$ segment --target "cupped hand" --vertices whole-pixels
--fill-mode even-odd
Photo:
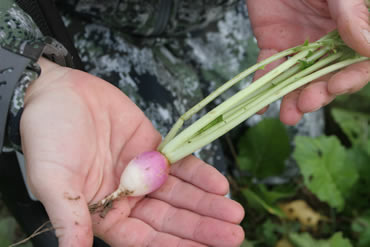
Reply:
[[[288,48],[304,43],[305,40],[314,41],[336,28],[347,45],[355,50],[361,55],[370,57],[370,36],[369,13],[364,0],[251,0],[247,0],[248,10],[253,30],[257,40],[260,51],[258,60],[262,60]],[[281,105],[280,116],[281,121],[287,124],[294,125],[300,120],[304,113],[315,111],[329,103],[339,94],[356,92],[366,85],[370,79],[370,60],[349,66],[336,73],[331,74],[292,92],[284,97]],[[268,66],[264,70],[256,71],[255,78],[258,78],[285,60],[281,59]]]
[[[60,67],[42,58],[41,62],[42,76],[28,88],[25,99],[25,106],[21,121],[22,148],[25,155],[28,181],[32,191],[45,207],[55,230],[61,247],[72,246],[84,247],[91,246],[94,234],[112,246],[239,246],[244,237],[243,229],[238,225],[244,216],[242,206],[224,196],[228,190],[227,180],[215,169],[194,157],[190,156],[171,166],[170,177],[161,188],[148,196],[137,198],[126,198],[114,202],[112,208],[103,218],[98,214],[89,214],[88,204],[97,202],[117,188],[120,176],[129,160],[143,151],[154,150],[161,140],[160,136],[146,117],[123,93],[106,82],[83,72]]]

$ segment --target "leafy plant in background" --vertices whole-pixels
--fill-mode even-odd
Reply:
[[[237,159],[239,175],[233,177],[235,195],[246,208],[246,215],[245,220],[242,224],[246,232],[246,240],[242,247],[274,246],[279,247],[304,247],[308,246],[327,247],[363,247],[370,246],[370,116],[370,84],[357,94],[340,97],[326,108],[327,122],[327,128],[326,135],[314,138],[299,135],[290,141],[286,128],[276,119],[266,119],[246,131],[239,140],[237,147],[238,152]],[[299,171],[298,176],[292,178],[287,182],[280,184],[272,184],[265,183],[267,178],[282,176],[287,168],[286,164],[292,157]]]
[[[0,247],[7,247],[19,239],[24,238],[24,235],[16,221],[2,205],[0,201]],[[32,243],[28,242],[21,246],[26,247],[32,247]]]

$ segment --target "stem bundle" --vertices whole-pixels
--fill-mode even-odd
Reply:
[[[355,63],[367,60],[370,58],[361,56],[356,53],[345,45],[336,30],[317,41],[312,43],[305,42],[305,44],[288,49],[262,61],[247,69],[235,77],[228,81],[180,117],[158,148],[158,151],[165,155],[172,164],[215,140],[229,131],[266,106],[282,97],[292,91],[308,83],[325,75]],[[277,60],[288,57],[290,58],[286,61],[234,95],[220,104],[179,133],[183,123],[228,89],[256,71]]]

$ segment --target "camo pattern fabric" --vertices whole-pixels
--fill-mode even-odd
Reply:
[[[108,0],[103,3],[96,0],[65,0],[57,2],[63,16],[63,20],[70,31],[76,47],[85,66],[86,71],[107,81],[119,88],[139,106],[160,133],[164,136],[179,117],[213,90],[255,62],[256,56],[256,43],[253,37],[244,1],[229,0],[171,1],[158,0],[148,1],[118,1]],[[215,141],[195,154],[208,163],[213,164],[221,170],[225,170],[223,153],[219,142]],[[237,89],[251,82],[251,78],[247,78],[241,85],[228,92],[216,102],[229,97]],[[262,117],[250,118],[249,123],[253,124]],[[164,20],[158,12],[164,12],[169,16]],[[278,112],[267,112],[266,116],[277,116]],[[200,116],[199,112],[190,122]],[[163,4],[171,2],[170,7]]]
[[[27,51],[34,49],[39,50],[41,46],[37,40],[43,38],[42,34],[29,16],[12,1],[4,0],[0,6],[0,46],[17,54],[25,55]],[[21,110],[23,107],[23,101],[26,90],[30,82],[36,79],[40,72],[39,66],[33,62],[28,66],[33,68],[25,71],[22,75],[12,97],[8,116],[8,129],[7,127],[8,136],[13,135],[19,136],[19,132],[17,126],[19,121],[13,121],[17,118],[19,118]],[[18,143],[16,148],[20,148],[20,144]],[[31,58],[33,53],[27,57]],[[0,58],[2,62],[4,58]],[[12,144],[15,145],[16,141]]]
[[[85,13],[85,18],[78,18],[78,14],[71,14],[66,7],[64,12],[65,22],[71,31],[77,48],[88,72],[106,80],[118,87],[136,103],[153,123],[157,130],[164,136],[179,117],[187,110],[219,86],[256,62],[257,53],[256,42],[252,33],[245,2],[241,0],[233,1],[228,0],[172,1],[170,17],[162,33],[158,33],[155,16],[163,11],[157,7],[164,1],[105,1],[104,5],[93,0],[81,0],[74,4],[75,12]],[[305,114],[305,116],[297,127],[290,127],[290,132],[295,134],[318,135],[323,124],[320,120],[321,113]],[[219,143],[216,142],[202,149],[197,155],[209,163],[220,167],[224,161]],[[270,106],[270,110],[263,116],[254,116],[248,121],[248,125],[254,125],[265,117],[277,117],[279,113],[279,101]],[[244,82],[218,99],[216,103],[227,98],[237,90],[251,82],[251,78],[247,78]],[[86,16],[94,16],[88,22]],[[197,119],[203,112],[193,118]]]
[[[142,36],[165,35],[177,35],[186,33],[195,29],[203,28],[216,20],[222,18],[227,10],[233,8],[240,0],[199,0],[195,1],[187,0],[150,0],[152,1],[139,0],[108,0],[104,1],[90,0],[58,0],[57,4],[68,11],[72,9],[79,15],[94,21],[94,23],[104,24],[110,28],[114,28],[123,32]]]
[[[19,54],[24,55],[28,47],[33,47],[37,48],[40,44],[36,42],[43,37],[42,33],[40,31],[29,16],[16,4],[12,1],[4,0],[5,2],[1,4],[0,11],[0,45],[5,48],[15,53]]]
[[[223,8],[224,14],[205,27],[203,22],[197,26],[191,21],[193,17],[188,16],[189,30],[195,30],[181,35],[176,32],[172,35],[165,33],[159,36],[141,36],[114,28],[109,25],[109,21],[103,22],[89,21],[67,11],[63,12],[66,25],[72,33],[75,45],[85,66],[86,71],[110,82],[119,88],[135,102],[144,112],[160,133],[164,136],[179,117],[222,83],[234,76],[255,60],[255,54],[248,54],[248,48],[250,43],[255,46],[244,1],[234,2],[233,7],[230,7],[230,1],[222,1],[226,4]],[[218,166],[222,166],[223,155],[218,142],[204,147],[197,155],[209,163]],[[81,8],[85,10],[89,8],[77,5],[76,11]],[[169,26],[168,32],[176,29]],[[204,15],[208,12],[203,6]],[[209,18],[201,18],[207,22]],[[198,114],[193,119],[199,118]]]
[[[50,37],[44,36],[29,15],[28,15],[12,0],[2,0],[0,7],[0,46],[13,52],[29,58],[34,62],[36,62],[42,53],[52,54],[57,57],[62,57],[60,63],[63,63],[63,57],[68,57],[68,51],[58,42]]]
[[[41,54],[62,65],[71,64],[72,60],[68,52],[59,42],[52,38],[43,35],[30,16],[25,13],[13,0],[3,0],[0,4],[0,46],[10,51],[21,55],[31,59],[31,61],[26,70],[21,76],[12,97],[9,110],[7,134],[10,140],[17,149],[20,149],[19,126],[20,118],[24,103],[24,96],[28,85],[38,77],[40,73],[40,68],[36,62],[41,55]]]

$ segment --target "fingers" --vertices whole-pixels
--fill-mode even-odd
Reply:
[[[328,88],[328,83],[325,81],[318,81],[320,82],[316,82],[309,85],[304,89],[302,91],[300,95],[299,99],[297,103],[299,110],[304,113],[311,112],[315,111],[328,104],[335,98],[335,95],[329,93]]]
[[[174,176],[191,184],[200,188],[201,189],[214,194],[223,195],[227,194],[229,190],[229,185],[227,179],[219,172],[213,167],[198,159],[193,156],[189,156],[172,165],[171,168],[170,173]]]
[[[93,214],[93,219],[94,231],[97,236],[113,247],[128,246],[146,247],[147,246],[159,247],[166,246],[184,246],[205,247],[205,245],[173,235],[169,233],[159,231],[153,228],[153,221],[157,221],[158,214],[163,208],[162,204],[153,205],[147,204],[142,204],[142,198],[132,197],[116,201],[115,201],[107,214],[103,218],[98,214]],[[135,211],[145,210],[145,213],[151,212],[147,217],[152,217],[152,220],[145,222],[140,219],[135,218],[136,216]],[[167,203],[166,207],[170,207]],[[130,210],[136,208],[132,211]]]
[[[297,103],[299,110],[304,113],[308,112],[312,112],[328,104],[338,95],[349,93],[353,93],[358,91],[366,85],[370,79],[370,61],[363,62],[351,65],[332,75],[310,84],[305,88],[302,91],[299,96],[299,99]]]
[[[208,193],[198,188],[175,177],[171,176],[161,188],[155,192],[149,195],[152,198],[158,199],[166,202],[174,207],[186,209],[194,212],[198,214],[215,218],[232,223],[239,224],[244,216],[244,211],[242,206],[238,203],[223,196]]]
[[[46,171],[40,176],[33,179],[38,179],[38,187],[33,191],[41,202],[43,203],[54,229],[59,242],[60,247],[78,246],[85,247],[92,247],[93,237],[90,214],[87,207],[87,203],[83,195],[74,187],[73,182],[69,183],[64,181],[72,181],[68,179],[64,180],[66,178],[71,177],[69,173],[62,170],[59,170],[54,167],[50,171]],[[53,176],[50,174],[58,174],[58,176]],[[44,170],[48,170],[47,165]]]
[[[110,226],[109,230],[104,233],[101,237],[109,246],[114,247],[128,246],[143,247],[149,246],[158,247],[166,246],[189,247],[206,247],[205,245],[197,243],[193,241],[184,239],[178,237],[167,233],[159,232],[154,229],[143,221],[135,218],[128,218],[124,221],[120,221]],[[150,212],[150,215],[156,215],[156,213]]]
[[[325,75],[307,85],[299,90],[300,94],[297,103],[297,107],[300,112],[304,113],[313,112],[330,103],[336,96],[332,94],[328,91],[328,82],[333,75],[333,73]]]
[[[336,21],[338,30],[340,34],[342,39],[346,42],[346,44],[355,50],[360,54],[364,56],[370,57],[370,35],[369,14],[367,6],[365,4],[365,0],[328,0],[329,7],[332,17]]]
[[[328,104],[338,95],[349,93],[353,93],[360,90],[362,88],[370,81],[370,61],[364,61],[364,62],[353,64],[332,75],[327,76],[317,81],[311,83],[304,88],[295,91],[285,96],[282,102],[280,116],[281,121],[289,125],[293,125],[299,122],[304,113],[313,112]]]
[[[208,246],[226,246],[231,247],[240,245],[244,238],[244,232],[240,226],[212,218],[199,215],[184,209],[177,209],[162,201],[148,198],[143,199],[132,212],[132,216],[137,218],[151,225],[155,230],[177,236],[197,242],[203,243]]]
[[[346,93],[351,93],[355,92],[359,90],[367,84],[370,79],[370,61],[365,61],[363,62],[354,64],[347,67],[343,69],[334,75],[329,81],[328,88],[328,92],[331,94],[338,95]]]
[[[302,118],[303,114],[298,107],[297,103],[299,98],[300,93],[300,89],[298,89],[286,95],[283,99],[280,108],[280,121],[288,125],[293,125],[297,124],[300,120]]]

